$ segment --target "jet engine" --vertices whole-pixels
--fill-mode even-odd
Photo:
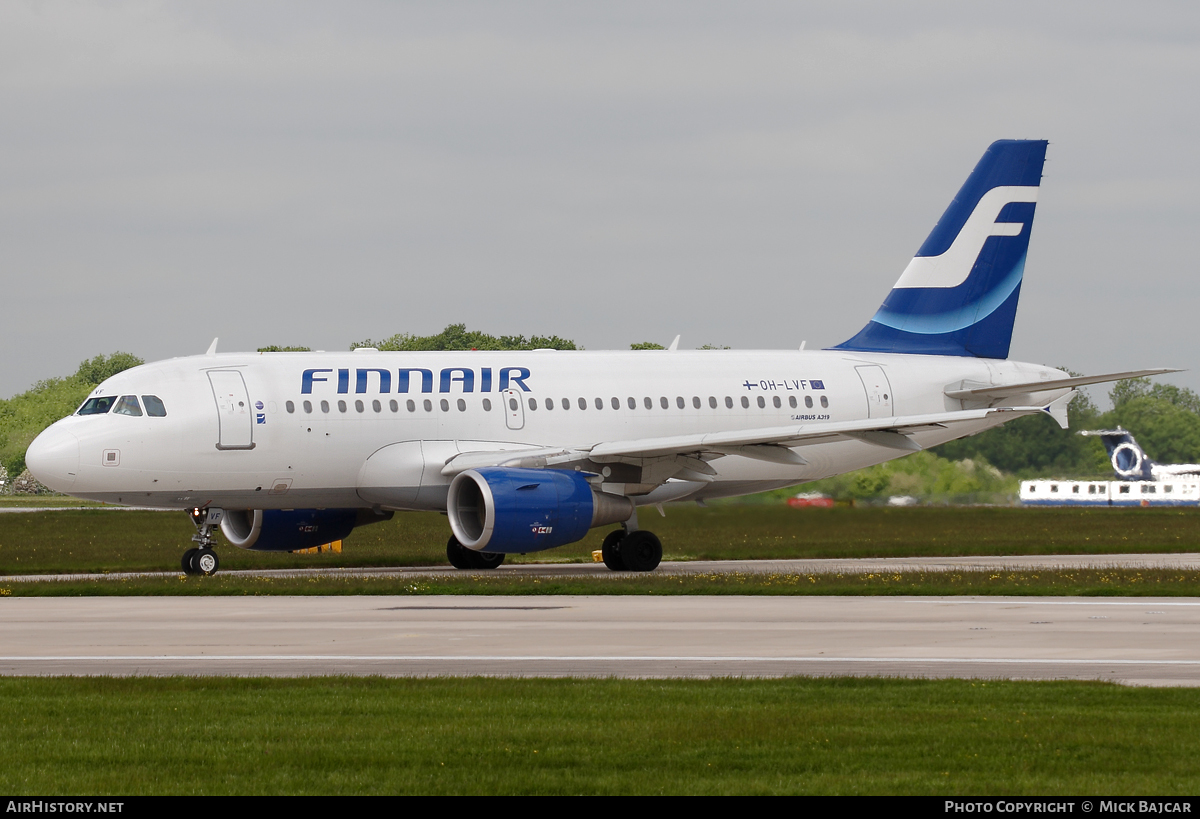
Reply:
[[[346,538],[355,527],[391,518],[393,513],[389,512],[380,514],[368,509],[304,510],[225,510],[220,526],[222,533],[231,544],[243,549],[258,551],[295,551],[318,546]]]
[[[591,527],[628,520],[634,512],[633,502],[628,498],[595,491],[582,473],[565,470],[486,467],[464,471],[456,476],[450,485],[447,503],[449,521],[454,534],[461,545],[471,550],[504,553],[522,553],[546,550],[582,539]]]

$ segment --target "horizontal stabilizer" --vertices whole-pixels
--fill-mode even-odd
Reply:
[[[1028,394],[1143,377],[1182,371],[1175,368],[1159,368],[1089,376],[1085,376],[1034,382],[1026,382],[1017,384],[989,386],[971,389],[946,390],[944,394],[948,397],[961,400],[1006,398],[1010,396]]]

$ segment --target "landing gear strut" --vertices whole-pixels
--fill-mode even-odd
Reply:
[[[475,551],[462,546],[456,538],[452,536],[447,543],[447,557],[452,566],[458,569],[467,570],[493,569],[502,564],[506,555],[502,553],[492,553]]]
[[[190,517],[197,530],[192,539],[198,547],[187,550],[181,558],[181,568],[186,575],[214,575],[219,567],[219,559],[213,548],[214,541],[213,530],[220,522],[224,512],[219,509],[197,508],[191,510]]]

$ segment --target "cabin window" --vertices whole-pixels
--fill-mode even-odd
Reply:
[[[561,398],[561,407],[565,410],[570,409],[571,404],[570,399],[566,398]]]
[[[810,409],[813,408],[813,401],[811,396],[806,395],[804,401],[805,399],[805,406]]]
[[[765,397],[763,396],[757,396],[757,404],[760,409],[765,408],[766,404]]]
[[[108,412],[116,400],[116,396],[104,396],[106,397],[88,398],[77,411],[77,415],[104,414]]]
[[[372,400],[372,408],[374,412],[379,413],[382,411],[382,403],[378,400]]]
[[[303,409],[306,414],[310,414],[312,411],[312,404],[310,400],[305,400],[302,404]]]
[[[789,396],[789,406],[794,409],[797,408],[797,401],[796,396],[792,395],[793,396]]]
[[[669,399],[665,396],[660,396],[660,407],[665,410],[669,408],[670,404]]]
[[[406,401],[406,408],[410,413],[416,411],[416,403],[410,399]]]
[[[588,405],[587,406],[587,401],[584,397],[579,397],[577,402],[579,410],[586,410]]]
[[[1051,484],[1050,489],[1051,493],[1057,493],[1059,488],[1057,484]]]
[[[361,413],[365,411],[365,407],[362,400],[355,400],[355,408],[357,412]]]
[[[677,396],[676,402],[677,408],[682,409],[686,409],[686,403],[685,399],[681,396]]]
[[[457,409],[461,412],[466,412],[466,404],[465,399],[459,398],[456,403]]]
[[[820,396],[820,403],[822,408],[828,408],[829,402],[827,396]]]
[[[715,396],[710,396],[708,401],[710,408],[715,409],[719,406]]]
[[[632,410],[636,410],[637,406],[636,399],[632,397],[628,397],[627,402],[628,408]]]
[[[555,406],[554,400],[548,397],[545,401],[545,406],[547,410],[553,410]]]
[[[330,406],[327,400],[322,400],[320,403],[321,412],[326,413],[330,412]]]
[[[725,400],[725,404],[726,408],[732,409],[734,405],[732,397],[726,395]]]
[[[1079,494],[1081,488],[1077,485],[1073,485],[1075,486],[1072,486],[1072,493],[1075,494]]]
[[[1089,485],[1088,490],[1088,494],[1095,494],[1096,492],[1096,486],[1092,485]]]
[[[529,398],[528,403],[530,410],[537,410],[538,406],[537,400],[533,398]]]
[[[399,405],[397,400],[393,399],[389,401],[389,409],[394,413],[399,412]]]
[[[616,410],[620,410],[620,403],[619,398],[613,397],[611,400],[612,409]]]
[[[484,411],[490,412],[492,408],[492,404],[489,398],[482,399],[482,404]]]
[[[151,395],[143,395],[142,400],[147,415],[151,417],[166,417],[165,405],[157,396]],[[289,400],[288,404],[293,407],[287,411],[291,412],[295,409]]]
[[[603,398],[596,397],[594,402],[596,410],[602,410],[604,406]]]
[[[692,402],[695,409],[699,409],[703,406],[699,396],[693,396]]]
[[[343,400],[339,400],[337,403],[338,409],[340,412],[345,413],[347,410],[347,403]]]
[[[140,406],[135,396],[129,395],[127,396],[121,396],[118,400],[113,410],[114,414],[126,415],[130,416],[141,417],[142,413]]]
[[[653,408],[653,402],[650,397],[646,396],[643,400],[644,405],[645,409],[649,410]]]
[[[449,401],[446,399],[440,399],[440,403],[439,401],[441,411],[448,412],[450,408]]]
[[[1130,494],[1130,485],[1122,485],[1118,491],[1122,494]]]
[[[741,404],[742,408],[746,409],[750,406],[748,396],[741,396]]]
[[[289,400],[285,402],[285,407],[286,411],[290,414],[294,413],[295,409],[295,405],[294,405],[293,401]]]
[[[514,412],[518,410],[518,400],[514,398],[510,398],[509,401],[510,410]]]
[[[433,408],[432,400],[426,398],[423,402],[423,407],[426,412],[432,412]]]

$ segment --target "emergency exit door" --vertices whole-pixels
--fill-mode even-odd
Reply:
[[[868,418],[885,417],[894,417],[892,390],[882,367],[877,365],[856,366],[856,369],[865,389],[868,409]]]

